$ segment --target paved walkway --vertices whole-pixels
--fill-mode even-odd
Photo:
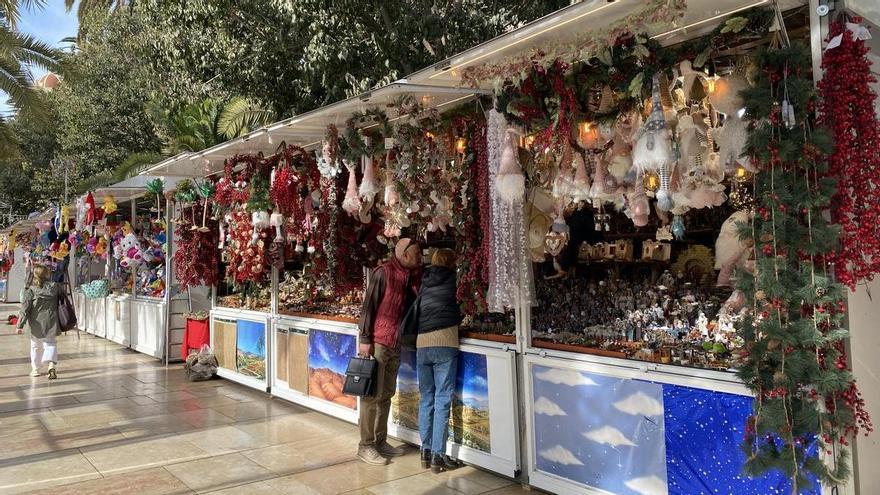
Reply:
[[[29,341],[4,322],[11,306],[0,306],[0,440],[0,493],[169,495],[194,493],[311,495],[343,493],[365,495],[407,494],[454,495],[469,494],[513,495],[525,493],[523,488],[506,479],[469,467],[437,476],[420,468],[416,449],[386,467],[368,466],[354,459],[358,433],[355,426],[223,380],[195,383],[186,382],[180,364],[166,369],[153,359],[91,335],[73,332],[59,339],[59,379],[51,383],[45,376],[29,378]]]

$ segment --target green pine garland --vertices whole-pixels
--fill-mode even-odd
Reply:
[[[748,305],[754,310],[740,323],[739,334],[746,342],[738,375],[756,396],[743,445],[747,458],[746,473],[757,477],[770,470],[783,470],[792,480],[792,494],[810,487],[813,476],[827,483],[839,483],[849,475],[847,439],[858,430],[857,393],[842,350],[849,331],[843,328],[845,289],[828,271],[823,256],[836,248],[839,229],[824,216],[835,190],[835,180],[824,176],[833,142],[826,130],[813,127],[814,92],[807,49],[799,44],[788,48],[768,48],[758,53],[756,84],[742,94],[748,118],[756,124],[749,137],[748,152],[761,171],[756,178],[757,209],[752,223],[739,226],[741,237],[754,242],[756,258],[755,275],[741,274],[738,288],[745,293]],[[785,100],[793,104],[795,121],[787,123],[782,111]],[[828,465],[820,460],[820,453],[828,454]]]

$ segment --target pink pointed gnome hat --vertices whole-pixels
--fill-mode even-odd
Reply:
[[[514,128],[510,127],[505,132],[504,142],[500,159],[499,171],[496,177],[496,193],[502,200],[511,205],[522,201],[524,196],[525,188],[525,180],[518,159],[515,140],[518,133]]]

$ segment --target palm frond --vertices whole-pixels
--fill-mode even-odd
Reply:
[[[32,10],[41,9],[45,4],[45,0],[0,0],[0,20],[4,20],[12,28],[16,28],[21,19],[21,12],[24,10]]]
[[[20,155],[21,152],[19,139],[7,120],[0,116],[0,156],[9,157]]]
[[[275,113],[271,110],[263,108],[254,102],[244,97],[239,96],[231,99],[224,107],[218,121],[218,127],[219,133],[227,139],[230,139],[241,136],[253,130],[271,123],[276,120]]]
[[[146,169],[150,166],[162,160],[163,155],[155,152],[136,152],[128,155],[112,172],[112,178],[115,183],[135,176]]]
[[[102,187],[106,187],[114,182],[113,172],[108,170],[109,171],[103,171],[89,177],[83,179],[78,182],[75,187],[77,193],[80,194]]]

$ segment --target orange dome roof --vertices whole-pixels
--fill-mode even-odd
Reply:
[[[61,82],[59,76],[51,72],[50,71],[35,82],[35,87],[41,89],[48,91],[54,90]]]

